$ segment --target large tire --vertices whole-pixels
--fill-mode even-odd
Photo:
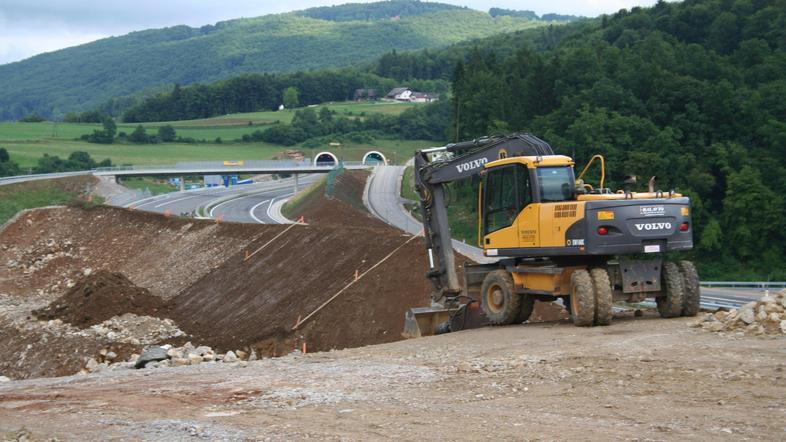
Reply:
[[[486,275],[481,287],[481,306],[490,323],[494,325],[506,325],[515,322],[521,311],[521,296],[515,292],[513,281],[511,275],[506,270],[495,270]]]
[[[519,313],[516,318],[514,322],[519,324],[524,322],[528,320],[533,312],[535,304],[535,297],[530,295],[522,295]]]
[[[699,313],[700,307],[700,292],[699,277],[696,269],[693,263],[689,261],[680,261],[678,264],[682,277],[684,295],[682,311],[682,316],[695,316]]]
[[[595,318],[595,298],[593,284],[590,274],[587,270],[575,270],[571,276],[571,294],[570,298],[571,306],[571,315],[574,325],[579,326],[592,326]]]
[[[682,275],[677,264],[670,262],[664,263],[662,271],[661,292],[660,296],[656,297],[657,309],[661,316],[665,318],[671,318],[681,316],[684,302],[684,292]]]
[[[595,268],[590,271],[590,275],[592,280],[595,297],[595,325],[607,326],[611,324],[613,313],[613,297],[611,285],[607,270],[603,268]]]

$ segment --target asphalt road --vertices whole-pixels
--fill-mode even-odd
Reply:
[[[131,203],[126,206],[139,210],[157,213],[169,213],[173,215],[203,215],[209,218],[232,222],[274,224],[280,223],[276,215],[274,202],[291,197],[294,193],[294,182],[292,178],[286,179],[265,181],[247,185],[240,185],[227,188],[223,187],[176,192],[143,199]],[[320,175],[306,175],[299,178],[298,189],[302,189],[318,179]]]
[[[377,166],[373,173],[366,197],[366,205],[376,216],[391,225],[411,234],[417,234],[423,230],[423,226],[421,222],[410,215],[403,206],[404,200],[400,195],[401,183],[405,166]],[[454,250],[478,263],[491,262],[495,261],[484,256],[482,250],[454,239],[453,244]]]

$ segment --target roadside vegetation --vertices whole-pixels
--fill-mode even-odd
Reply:
[[[79,204],[88,205],[100,204],[104,201],[98,197],[90,198],[89,203],[87,196],[94,180],[93,176],[80,176],[51,180],[44,180],[4,185],[0,186],[0,225],[12,218],[15,214],[22,210],[55,205]]]

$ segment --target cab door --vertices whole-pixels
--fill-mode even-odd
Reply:
[[[482,228],[484,249],[510,249],[522,247],[535,247],[538,241],[537,228],[538,217],[536,208],[531,207],[532,196],[528,172],[525,166],[520,164],[511,164],[488,169],[484,177],[483,190],[483,219]]]
[[[528,169],[523,166],[519,166],[517,181],[519,200],[519,204],[521,208],[517,221],[519,236],[519,247],[525,248],[540,247],[539,223],[540,213],[540,203],[533,203],[533,192]]]

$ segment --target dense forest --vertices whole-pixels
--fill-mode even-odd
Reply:
[[[543,22],[508,16],[492,17],[485,12],[411,0],[398,0],[394,2],[348,5],[301,12],[232,20],[196,28],[183,26],[141,31],[35,56],[29,59],[0,66],[0,120],[17,120],[34,112],[48,119],[61,119],[66,113],[93,110],[113,97],[126,96],[142,92],[155,93],[176,83],[183,85],[223,79],[242,73],[278,73],[346,66],[368,61],[393,49],[408,50],[443,47],[458,42],[523,29],[541,26]],[[368,13],[379,19],[344,21],[353,15],[364,16]],[[114,107],[133,105],[133,97],[114,101]],[[399,17],[392,21],[387,14]]]
[[[580,26],[561,38],[557,48],[538,52],[526,44],[512,50],[498,47],[479,47],[456,65],[453,76],[452,121],[446,131],[450,139],[465,139],[493,133],[528,130],[546,139],[561,153],[575,155],[581,165],[595,153],[605,154],[613,182],[619,184],[625,174],[635,174],[643,179],[657,174],[661,188],[679,190],[693,197],[696,253],[707,276],[776,278],[786,280],[786,177],[786,1],[719,0],[689,0],[682,3],[659,2],[651,9],[636,8],[606,17],[591,26]]]

